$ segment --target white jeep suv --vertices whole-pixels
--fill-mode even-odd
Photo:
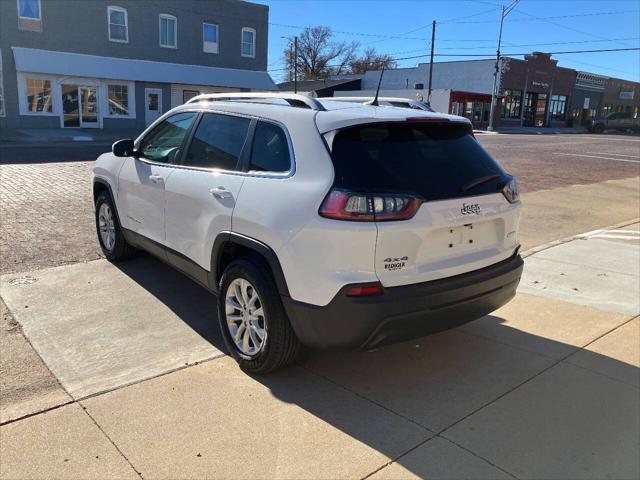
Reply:
[[[219,325],[228,350],[244,370],[256,373],[270,372],[294,361],[302,344],[316,349],[367,349],[436,332],[479,318],[508,302],[514,296],[522,271],[517,234],[520,206],[515,182],[474,139],[469,121],[460,117],[393,107],[316,100],[299,94],[204,94],[162,116],[135,140],[120,140],[96,161],[93,178],[97,234],[104,254],[111,262],[124,259],[141,248],[169,263],[217,295]]]

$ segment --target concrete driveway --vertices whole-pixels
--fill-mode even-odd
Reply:
[[[542,249],[527,258],[520,292],[510,304],[486,317],[454,330],[369,352],[310,354],[295,367],[268,377],[252,377],[242,373],[224,351],[216,325],[214,297],[168,267],[147,256],[114,266],[103,260],[0,277],[1,293],[29,341],[57,381],[44,402],[24,402],[1,408],[0,477],[5,478],[453,478],[639,478],[640,472],[640,326],[638,298],[640,236],[635,225],[611,232],[592,232],[572,241]]]

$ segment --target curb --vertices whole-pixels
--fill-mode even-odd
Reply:
[[[522,258],[527,258],[527,257],[548,249],[578,239],[584,238],[588,234],[582,233],[576,235],[553,241],[531,248],[521,253]],[[631,220],[625,221],[598,229],[599,230],[612,230],[635,224],[640,222],[640,217]]]

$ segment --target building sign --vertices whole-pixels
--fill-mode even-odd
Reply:
[[[544,89],[548,89],[549,88],[549,84],[545,82],[539,81],[532,81],[532,86],[536,87],[534,86],[540,87]]]
[[[619,99],[622,100],[633,100],[634,96],[634,90],[628,91],[621,90],[619,94]]]
[[[590,103],[590,97],[586,97],[584,98],[583,109],[589,109]]]

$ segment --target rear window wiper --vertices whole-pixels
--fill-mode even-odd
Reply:
[[[491,175],[484,176],[476,179],[461,187],[459,192],[465,192],[474,188],[480,185],[488,182],[492,180],[501,178],[503,176],[499,174],[493,174]]]

